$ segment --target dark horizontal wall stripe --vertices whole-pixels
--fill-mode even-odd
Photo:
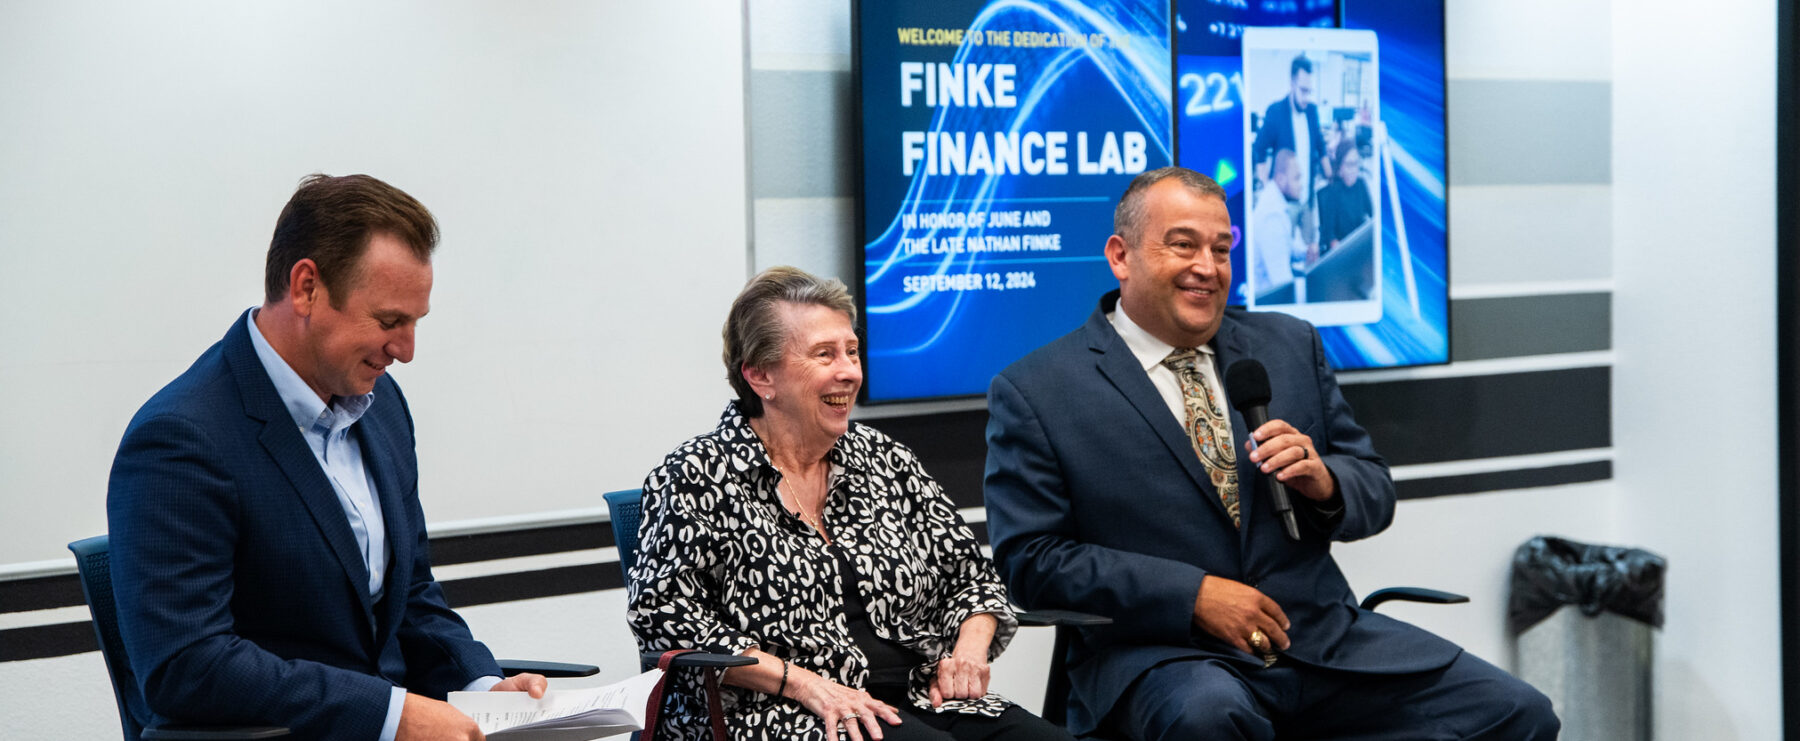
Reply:
[[[79,580],[73,573],[0,582],[0,612],[20,612],[83,605],[85,601]]]
[[[1460,185],[1606,184],[1611,182],[1611,82],[1586,81],[1451,79],[1448,86],[1449,152],[1451,184]]]
[[[856,159],[852,121],[851,76],[848,71],[810,71],[752,70],[749,100],[752,191],[753,198],[848,197],[856,192],[852,179]]]
[[[1611,294],[1606,292],[1591,293],[1465,299],[1453,300],[1450,313],[1452,361],[1462,361],[1576,352],[1611,350]]]
[[[436,566],[609,547],[615,545],[610,523],[601,522],[525,529],[435,538],[430,541],[432,564]]]
[[[983,507],[982,485],[985,463],[985,428],[988,416],[985,410],[968,411],[870,420],[867,424],[885,433],[913,450],[925,465],[926,471],[936,479],[959,508]]]
[[[0,631],[0,662],[22,661],[71,655],[98,650],[98,641],[91,621],[25,627]]]
[[[1343,395],[1390,465],[1404,465],[1610,447],[1610,366],[1508,374],[1408,380],[1342,386]]]
[[[615,545],[610,523],[601,523],[544,527],[435,538],[430,541],[432,564],[437,567],[526,556],[543,555],[609,547]],[[73,574],[51,576],[0,582],[0,613],[13,613],[85,605],[78,576]],[[612,586],[622,586],[614,577]]]
[[[620,588],[624,586],[621,568],[615,561],[597,564],[582,564],[527,572],[493,575],[445,581],[441,583],[447,601],[453,608],[558,596]]]
[[[441,582],[446,601],[454,608],[566,595],[623,588],[622,571],[616,562],[585,564],[526,572],[457,579]],[[24,627],[0,631],[0,663],[73,655],[99,650],[91,621],[76,622]],[[7,612],[16,611],[9,602]]]
[[[1612,461],[1596,461],[1592,462],[1547,467],[1398,481],[1395,485],[1398,499],[1413,499],[1451,495],[1479,493],[1606,480],[1612,478]]]

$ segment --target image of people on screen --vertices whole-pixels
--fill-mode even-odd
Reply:
[[[1356,229],[1373,220],[1373,197],[1362,174],[1363,158],[1353,138],[1343,138],[1338,143],[1331,156],[1333,177],[1330,182],[1318,191],[1319,239],[1320,257],[1328,255]]]
[[[1372,112],[1376,104],[1373,77],[1377,72],[1372,54],[1356,50],[1278,47],[1245,51],[1246,104],[1259,115],[1247,116],[1248,155],[1254,162],[1246,244],[1248,302],[1251,307],[1369,301],[1375,294],[1375,166]],[[1308,315],[1312,319],[1332,324],[1336,314]]]
[[[1309,263],[1311,249],[1301,227],[1302,216],[1309,208],[1299,157],[1292,150],[1283,148],[1276,151],[1270,159],[1269,176],[1254,193],[1251,210],[1256,238],[1248,256],[1254,276],[1252,283],[1259,295],[1294,282],[1297,267],[1303,272]]]
[[[1302,165],[1300,169],[1301,187],[1309,191],[1326,149],[1320,125],[1315,93],[1313,61],[1303,53],[1294,55],[1289,64],[1287,94],[1265,107],[1252,147],[1255,167],[1259,179],[1269,178],[1271,158],[1276,150],[1290,150]]]

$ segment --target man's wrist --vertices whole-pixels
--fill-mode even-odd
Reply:
[[[390,699],[386,716],[379,737],[380,741],[392,741],[396,739],[399,724],[403,710],[407,693],[406,688],[396,686],[391,688]]]

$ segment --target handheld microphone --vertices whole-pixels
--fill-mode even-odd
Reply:
[[[1258,360],[1246,358],[1234,362],[1226,371],[1225,385],[1230,404],[1242,414],[1251,432],[1269,422],[1267,407],[1272,397],[1267,371]],[[1300,541],[1300,533],[1287,488],[1271,472],[1267,477],[1273,505],[1290,540]]]

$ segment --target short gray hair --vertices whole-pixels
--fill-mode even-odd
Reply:
[[[823,279],[791,266],[776,266],[763,271],[752,278],[733,302],[722,332],[724,344],[723,361],[727,371],[727,379],[737,394],[739,410],[745,417],[756,418],[763,414],[762,400],[743,377],[743,367],[769,368],[779,362],[791,330],[782,323],[779,309],[782,304],[823,306],[845,315],[854,326],[857,314],[855,303],[845,285],[836,278]]]
[[[1208,176],[1187,168],[1172,166],[1144,172],[1134,178],[1119,201],[1114,214],[1114,234],[1122,238],[1130,246],[1135,246],[1141,237],[1146,207],[1145,203],[1147,190],[1163,180],[1176,179],[1197,195],[1217,198],[1222,202],[1226,200],[1226,193],[1218,183]]]

